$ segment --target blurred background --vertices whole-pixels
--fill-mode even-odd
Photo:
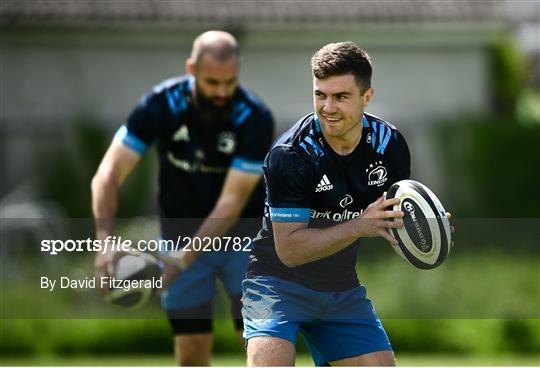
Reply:
[[[375,98],[368,111],[398,126],[408,141],[412,159],[412,177],[428,185],[454,215],[456,246],[443,267],[427,272],[414,269],[377,241],[366,242],[359,257],[358,272],[378,308],[397,353],[398,363],[419,365],[484,364],[540,365],[540,76],[540,1],[528,0],[283,1],[139,0],[3,0],[0,4],[0,142],[1,254],[2,270],[0,351],[3,364],[29,364],[173,364],[171,334],[159,311],[145,319],[130,315],[100,317],[92,314],[73,315],[70,297],[52,302],[49,314],[41,315],[22,307],[47,305],[39,293],[23,292],[35,288],[35,277],[44,270],[58,269],[58,261],[45,261],[31,251],[40,239],[73,234],[73,218],[85,222],[85,229],[91,229],[90,181],[111,138],[141,96],[167,77],[183,74],[193,39],[207,29],[224,29],[236,35],[242,49],[241,84],[255,91],[273,110],[279,134],[312,109],[309,57],[325,43],[352,40],[366,49],[373,61]],[[156,161],[150,152],[123,188],[119,216],[126,219],[120,231],[128,232],[142,222],[155,231]],[[243,365],[242,349],[235,342],[231,322],[221,315],[216,321],[216,364]],[[91,255],[83,254],[61,265],[91,269]],[[311,364],[307,357],[301,354],[300,363]]]

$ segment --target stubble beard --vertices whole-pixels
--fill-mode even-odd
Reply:
[[[208,98],[200,92],[200,88],[196,88],[195,93],[195,98],[196,102],[197,110],[201,119],[205,124],[209,124],[213,123],[217,121],[224,121],[230,119],[232,111],[232,96],[228,98],[223,105],[216,104],[212,98]]]

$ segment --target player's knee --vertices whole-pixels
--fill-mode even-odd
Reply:
[[[210,362],[210,355],[212,347],[212,338],[211,334],[193,334],[189,335],[179,335],[175,336],[175,355],[177,364],[181,366],[208,366]]]

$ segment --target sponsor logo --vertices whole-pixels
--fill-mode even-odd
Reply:
[[[340,212],[335,212],[330,210],[326,211],[319,211],[312,209],[310,211],[310,218],[315,219],[323,219],[330,220],[336,222],[340,222],[349,220],[357,218],[361,215],[363,211],[354,211],[346,209]],[[353,198],[350,194],[346,194],[344,198],[341,199],[339,203],[342,208],[344,208],[352,203],[353,203]],[[323,176],[323,180],[324,178],[327,176]]]
[[[211,173],[216,174],[223,173],[228,170],[228,167],[223,167],[211,166],[203,164],[199,162],[193,162],[175,157],[173,153],[169,151],[167,154],[167,158],[170,163],[177,168],[183,171],[188,172],[192,172]]]
[[[377,162],[370,164],[366,171],[367,173],[369,170],[368,179],[368,186],[381,186],[388,180],[387,176],[387,172],[386,168],[382,165],[382,161],[377,161]]]
[[[235,133],[229,131],[225,131],[220,133],[218,137],[217,150],[225,154],[231,155],[230,154],[234,153],[237,144],[236,137]]]
[[[347,194],[346,195],[339,203],[342,208],[344,208],[353,202],[353,199],[351,195]]]
[[[404,199],[402,206],[405,210],[409,216],[407,216],[412,222],[412,227],[416,235],[415,239],[419,241],[414,243],[420,251],[426,252],[430,250],[430,246],[427,238],[423,231],[421,222],[424,223],[424,226],[428,226],[426,219],[421,215],[422,219],[421,221],[416,214],[416,207],[413,201],[409,199]],[[419,242],[419,246],[415,244]]]
[[[414,205],[410,202],[405,202],[403,207],[404,207],[406,211],[408,211],[413,221],[417,221],[417,218],[416,218]]]
[[[349,220],[357,218],[361,215],[363,211],[353,211],[346,209],[341,212],[324,211],[320,212],[312,209],[310,212],[310,218],[315,219],[324,219],[331,220],[335,222],[340,222]]]
[[[371,133],[368,133],[366,137],[366,141],[368,144],[371,143],[372,139]]]
[[[172,139],[174,140],[172,141],[184,141],[189,142],[190,140],[190,138],[188,130],[186,126],[187,125],[182,125],[173,135]]]
[[[318,184],[315,190],[315,192],[319,192],[332,190],[333,188],[333,183],[332,185],[326,175],[325,173],[322,178]]]
[[[199,160],[204,160],[205,156],[205,154],[203,150],[199,149],[198,148],[195,152],[195,158]]]
[[[192,166],[190,162],[189,161],[177,158],[171,153],[173,152],[168,152],[167,157],[170,163],[172,164],[179,169],[183,170],[184,171],[191,172],[192,170]]]

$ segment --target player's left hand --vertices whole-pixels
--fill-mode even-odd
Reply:
[[[453,215],[449,212],[446,212],[446,217],[450,220],[452,216]],[[451,233],[453,234],[455,231],[455,227],[451,225],[450,228]],[[454,246],[454,242],[452,239],[450,246],[452,247]]]
[[[166,253],[162,253],[157,257],[162,261],[164,266],[162,275],[163,283],[163,288],[157,293],[159,294],[169,287],[172,282],[183,273],[188,266],[187,255],[188,252],[182,250]]]

